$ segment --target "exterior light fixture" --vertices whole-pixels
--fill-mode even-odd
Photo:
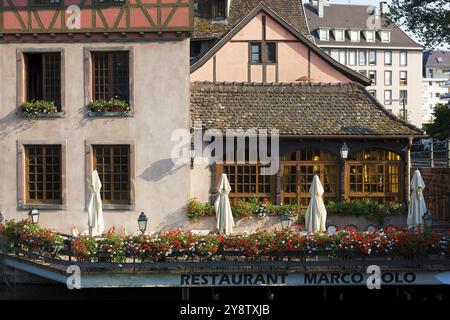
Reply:
[[[142,213],[140,214],[137,221],[138,223],[139,230],[143,233],[145,233],[146,229],[147,229],[147,225],[148,219],[144,212],[140,212]]]
[[[431,211],[427,211],[423,216],[422,218],[423,220],[425,229],[431,229],[432,225],[432,216],[430,212]]]
[[[344,143],[341,148],[340,150],[340,154],[343,161],[347,160],[349,152],[349,148],[345,142]]]
[[[289,213],[285,212],[283,213],[282,213],[280,217],[281,223],[282,229],[289,228],[292,226],[293,220],[290,218]]]
[[[191,170],[192,169],[194,168],[194,160],[195,162],[196,152],[195,145],[192,141],[190,149]]]
[[[33,225],[34,224],[38,224],[39,220],[39,215],[40,215],[39,211],[35,208],[31,208],[29,212],[28,211],[28,215]]]

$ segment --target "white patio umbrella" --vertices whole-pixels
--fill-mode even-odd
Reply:
[[[319,231],[323,232],[326,231],[326,222],[327,214],[325,206],[322,197],[324,190],[318,175],[315,175],[310,188],[311,198],[306,214],[305,218],[306,222],[306,229],[310,232],[315,232]]]
[[[90,191],[90,197],[88,205],[88,219],[89,235],[93,236],[97,236],[101,235],[104,231],[104,224],[103,217],[102,202],[100,192],[102,185],[97,171],[95,169],[92,173],[91,183],[89,187]]]
[[[427,208],[425,202],[423,194],[423,190],[425,189],[425,184],[422,178],[419,170],[415,170],[411,183],[411,198],[410,203],[407,220],[407,224],[409,228],[419,227],[417,226],[423,225],[423,215],[427,212]]]
[[[228,196],[231,190],[231,188],[226,174],[222,174],[221,179],[217,187],[218,195],[215,204],[215,209],[217,222],[217,226],[219,233],[227,235],[232,234],[235,226],[231,208]]]

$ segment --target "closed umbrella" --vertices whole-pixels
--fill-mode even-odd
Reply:
[[[425,189],[425,184],[422,178],[419,170],[415,170],[411,183],[411,199],[408,213],[407,222],[408,227],[411,228],[417,227],[423,224],[423,215],[427,212],[427,208],[425,202],[423,194],[423,190]]]
[[[226,174],[222,174],[222,176],[217,188],[218,194],[215,204],[215,209],[217,221],[217,228],[221,234],[229,235],[233,233],[233,229],[235,226],[231,208],[228,196],[231,190],[231,188],[228,180]]]
[[[316,231],[324,232],[326,229],[326,222],[327,214],[325,206],[322,197],[324,190],[318,175],[315,175],[312,183],[310,188],[311,198],[306,214],[305,218],[306,222],[306,229],[310,232],[318,232]]]
[[[98,236],[103,234],[104,230],[103,212],[102,207],[102,202],[100,192],[102,185],[97,171],[95,169],[92,174],[91,184],[89,185],[90,197],[88,207],[88,219],[89,235],[94,236]]]

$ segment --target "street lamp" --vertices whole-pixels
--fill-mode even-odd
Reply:
[[[342,146],[341,145],[340,154],[343,161],[347,160],[349,152],[349,148],[345,142],[344,142]]]
[[[422,218],[424,223],[424,227],[427,229],[431,229],[432,225],[432,216],[430,212],[431,211],[427,211],[423,216]]]
[[[292,226],[293,220],[290,218],[289,213],[285,212],[283,213],[282,213],[280,217],[281,223],[282,229],[289,228]]]
[[[34,224],[38,224],[39,220],[39,216],[40,214],[38,210],[34,208],[31,208],[29,212],[28,211],[28,215],[33,225]]]
[[[190,149],[191,170],[192,169],[194,168],[194,164],[196,153],[195,145],[192,141]]]
[[[138,221],[139,230],[143,233],[145,233],[146,229],[147,229],[147,225],[148,219],[144,212],[141,212],[140,216],[138,218],[137,223]]]

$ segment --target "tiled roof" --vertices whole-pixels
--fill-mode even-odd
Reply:
[[[362,34],[360,42],[351,42],[347,33],[345,41],[336,41],[332,32],[330,32],[329,41],[320,41],[318,31],[319,28],[342,29],[351,29],[368,30],[372,22],[375,23],[373,12],[375,8],[374,6],[336,4],[332,4],[324,6],[324,15],[321,19],[317,13],[317,9],[308,3],[304,5],[304,9],[311,34],[315,37],[316,44],[320,45],[335,45],[340,46],[345,45],[371,47],[400,47],[421,49],[423,47],[413,40],[396,25],[389,24],[385,18],[381,18],[379,24],[379,29],[387,30],[391,30],[391,39],[389,43],[382,42],[378,35],[375,42],[367,42]]]
[[[193,39],[204,39],[219,38],[222,36],[246,16],[256,7],[261,3],[265,4],[274,11],[296,29],[296,30],[305,35],[309,34],[301,0],[231,0],[230,3],[229,16],[226,22],[214,22],[209,19],[199,17],[195,17],[194,22],[194,30],[192,36]]]
[[[450,68],[450,51],[428,51],[424,53],[424,63],[426,68]]]
[[[192,122],[201,121],[205,129],[279,129],[281,136],[415,136],[424,134],[421,130],[400,120],[390,113],[367,92],[363,86],[354,83],[342,84],[273,84],[196,82],[191,85],[191,116]]]

